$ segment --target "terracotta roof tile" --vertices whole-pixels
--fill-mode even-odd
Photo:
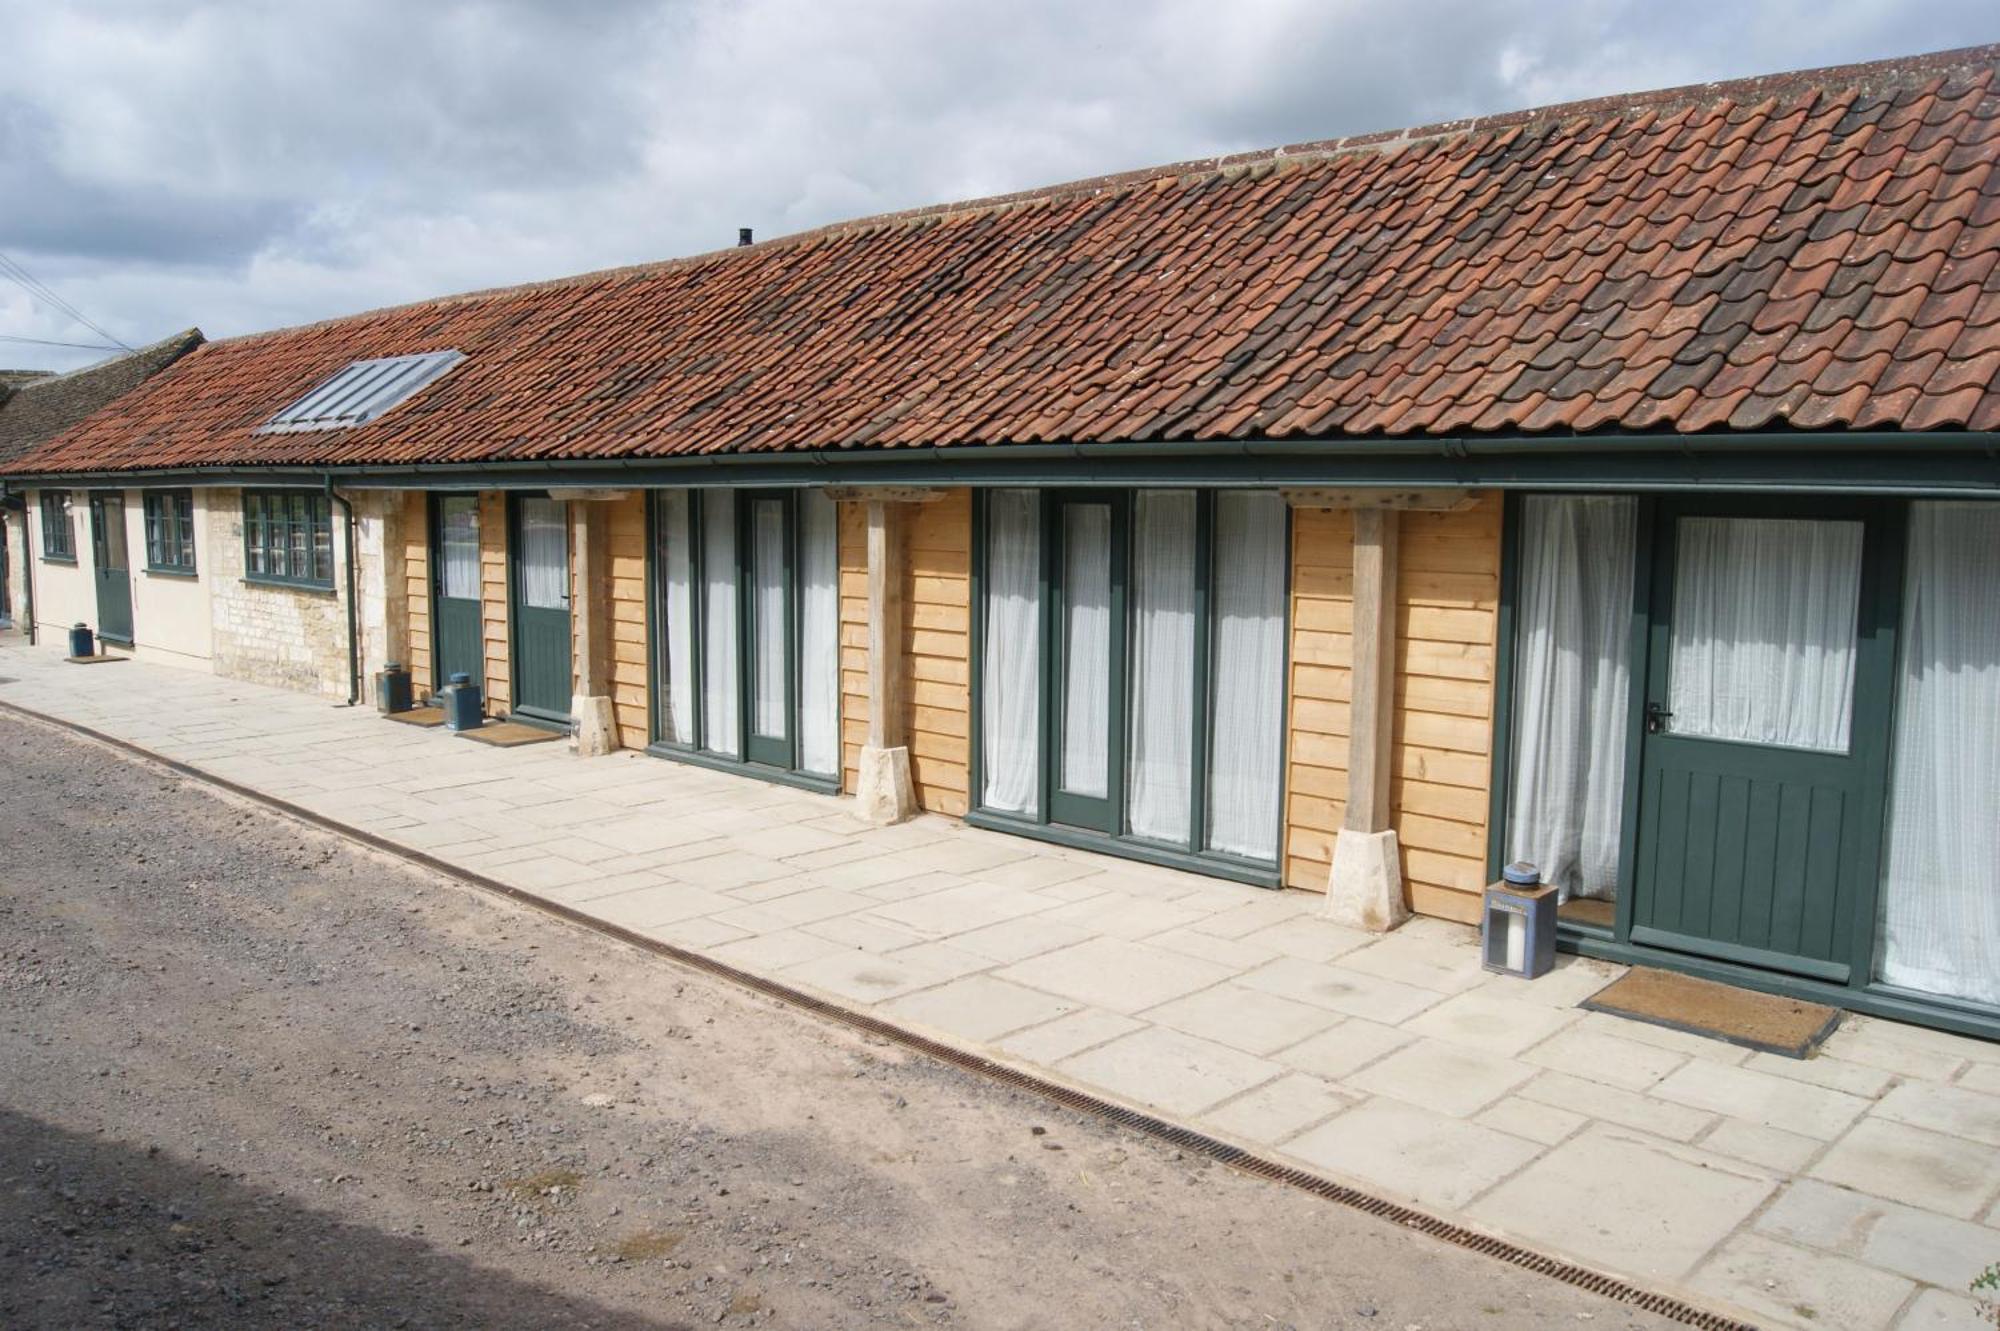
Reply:
[[[17,464],[21,472],[260,464],[331,466],[1070,441],[1777,428],[1995,428],[2000,410],[2000,101],[1993,88],[1998,47],[1658,93],[1174,167],[873,219],[696,258],[443,299],[209,344]],[[467,359],[402,407],[354,430],[259,435],[271,414],[350,360],[450,347]]]

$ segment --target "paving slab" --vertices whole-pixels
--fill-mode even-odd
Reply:
[[[1651,1135],[1598,1123],[1539,1159],[1467,1208],[1473,1218],[1513,1234],[1529,1236],[1589,1261],[1658,1281],[1676,1281],[1688,1275],[1705,1254],[1750,1217],[1778,1185],[1767,1172]]]
[[[1993,1146],[2000,1146],[2000,1096],[1985,1095],[1961,1086],[1950,1087],[1905,1082],[1889,1091],[1872,1112],[1878,1117]]]
[[[1767,1325],[1798,1328],[1871,1328],[1888,1326],[1915,1288],[1911,1281],[1838,1256],[1796,1248],[1754,1233],[1731,1237],[1690,1283],[1752,1312]]]
[[[885,1009],[897,1016],[970,1042],[989,1042],[1014,1031],[1048,1022],[1078,1010],[1076,1004],[981,973],[971,975],[888,1002]]]
[[[1885,1120],[1871,1118],[1859,1123],[1808,1169],[1811,1176],[1957,1218],[1974,1218],[1982,1213],[2000,1188],[2000,1152],[1970,1145],[1963,1140]]]
[[[1028,959],[997,972],[1003,978],[1098,1007],[1131,1014],[1231,978],[1231,971],[1221,966],[1114,937],[1095,937],[1085,942]]]
[[[1575,1010],[1546,1008],[1482,989],[1447,997],[1405,1024],[1411,1031],[1487,1053],[1511,1056],[1538,1044],[1578,1020]]]
[[[1542,1147],[1499,1131],[1394,1100],[1372,1098],[1286,1143],[1285,1151],[1310,1165],[1383,1188],[1393,1195],[1427,1206],[1461,1207],[1535,1157]]]
[[[1422,1038],[1343,1078],[1342,1085],[1373,1094],[1388,1096],[1457,1117],[1470,1117],[1534,1075],[1534,1071],[1513,1060],[1434,1039]]]
[[[1352,1095],[1324,1079],[1301,1073],[1288,1073],[1208,1110],[1202,1117],[1211,1129],[1261,1143],[1290,1137],[1356,1103]]]
[[[1608,1123],[1683,1142],[1691,1141],[1718,1121],[1714,1114],[1559,1072],[1544,1072],[1522,1085],[1517,1094],[1530,1100],[1577,1112]]]
[[[1337,1081],[1411,1043],[1417,1037],[1396,1028],[1357,1018],[1347,1018],[1330,1029],[1276,1053],[1280,1060],[1304,1071]]]
[[[1042,1025],[1019,1031],[998,1041],[998,1049],[1035,1063],[1050,1067],[1074,1054],[1144,1028],[1146,1024],[1125,1015],[1101,1009],[1085,1008]]]
[[[1692,1061],[1665,1077],[1650,1093],[1657,1098],[1825,1140],[1834,1139],[1869,1107],[1869,1102],[1859,1097],[1745,1068]]]
[[[1281,1066],[1218,1043],[1158,1026],[1150,1026],[1066,1059],[1058,1065],[1060,1071],[1108,1089],[1126,1100],[1180,1114],[1194,1114],[1285,1073]]]
[[[1401,1023],[1443,1000],[1437,991],[1285,955],[1239,977],[1239,982],[1249,987],[1347,1015],[1392,1025]]]
[[[1600,1029],[1564,1029],[1542,1042],[1526,1049],[1521,1056],[1526,1063],[1637,1092],[1643,1092],[1686,1063],[1689,1056],[1642,1042],[1623,1039]]]
[[[1296,1044],[1341,1020],[1330,1011],[1232,984],[1225,984],[1170,1001],[1143,1013],[1144,1019],[1260,1056]]]

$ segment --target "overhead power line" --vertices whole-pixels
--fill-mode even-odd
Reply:
[[[0,252],[0,275],[8,278],[34,298],[64,314],[74,321],[115,345],[114,349],[135,350],[103,327],[90,319],[37,278],[22,265],[4,252]]]
[[[5,334],[0,334],[0,342],[89,350],[108,351],[119,351],[123,345],[99,344],[89,344]]]

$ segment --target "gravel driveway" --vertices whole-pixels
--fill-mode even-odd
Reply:
[[[846,1326],[1396,1328],[1666,1325],[1657,1319],[1231,1171],[780,1007],[610,941],[380,857],[51,729],[0,717],[0,1327]]]

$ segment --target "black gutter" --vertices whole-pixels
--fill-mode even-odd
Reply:
[[[1199,441],[802,450],[656,458],[499,460],[471,463],[372,465],[336,468],[194,467],[111,473],[128,484],[279,485],[339,476],[348,488],[534,489],[567,482],[582,486],[714,484],[804,485],[888,483],[1117,485],[1206,482],[1235,485],[1470,486],[1482,488],[1791,489],[1879,493],[1886,487],[1986,495],[2000,490],[2000,433],[1959,431],[1925,433],[1882,431],[1813,433],[1791,431],[1742,434],[1443,438],[1436,439]],[[53,473],[15,478],[15,484],[76,484],[107,473]]]
[[[330,501],[340,505],[345,515],[345,571],[349,688],[347,707],[353,707],[359,703],[361,695],[356,557],[356,522],[351,502],[336,491],[333,476],[325,475],[325,491]]]
[[[17,494],[0,485],[0,505],[18,514],[22,537],[23,609],[27,639],[29,645],[39,645],[35,611],[33,560],[31,548],[27,501],[25,495]],[[0,539],[5,539],[4,533],[0,533]]]

